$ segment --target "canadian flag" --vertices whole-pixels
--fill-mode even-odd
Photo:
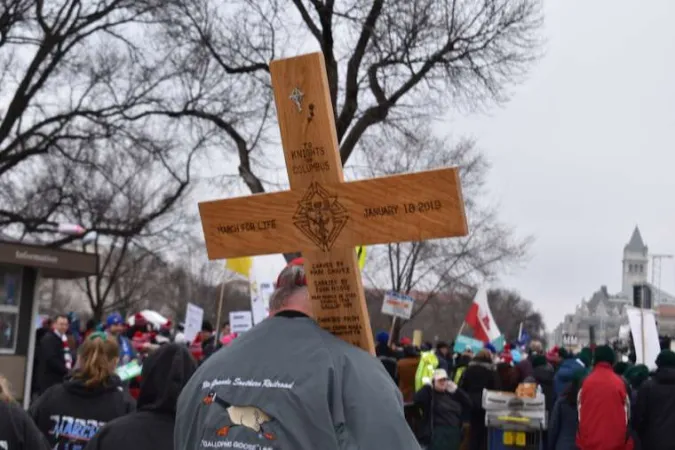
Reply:
[[[488,303],[486,288],[480,287],[468,312],[465,319],[465,323],[473,329],[474,338],[487,343],[492,341],[500,336],[501,334],[492,316]]]

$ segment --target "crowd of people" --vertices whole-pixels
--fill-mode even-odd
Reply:
[[[675,353],[668,349],[663,349],[656,360],[657,370],[651,371],[644,364],[632,364],[617,356],[610,346],[585,347],[577,354],[555,347],[545,353],[540,342],[533,341],[523,355],[511,350],[515,345],[506,345],[501,353],[489,344],[475,355],[469,347],[461,354],[450,351],[451,345],[440,341],[433,350],[428,342],[417,349],[404,337],[399,344],[392,344],[385,332],[377,336],[377,355],[389,374],[399,387],[404,399],[408,422],[421,443],[429,450],[453,450],[461,448],[480,450],[487,449],[485,411],[482,406],[483,390],[494,390],[514,393],[522,383],[535,383],[545,399],[547,426],[542,434],[543,448],[549,450],[663,450],[675,448],[667,433],[675,426]]]
[[[315,322],[302,263],[295,261],[282,271],[270,301],[270,317],[240,337],[231,334],[227,324],[218,335],[207,321],[194,341],[188,343],[180,326],[167,325],[154,329],[138,315],[130,326],[119,314],[110,314],[102,324],[89,323],[80,329],[76,316],[56,316],[39,331],[34,398],[27,412],[13,401],[8,385],[0,378],[0,448],[16,450],[106,450],[224,448],[261,449],[294,448],[300,450],[326,449],[453,450],[457,449],[488,450],[488,432],[482,402],[484,390],[516,392],[523,383],[535,384],[544,397],[548,424],[543,439],[546,450],[664,450],[674,448],[667,431],[675,429],[675,353],[664,349],[656,360],[657,370],[618,361],[611,347],[585,348],[576,354],[555,347],[546,353],[541,343],[533,340],[526,349],[507,344],[499,353],[490,343],[474,354],[470,347],[457,354],[449,343],[414,345],[407,337],[394,344],[386,333],[377,334],[376,358],[326,332]],[[140,376],[124,379],[118,370],[136,361],[142,367]]]

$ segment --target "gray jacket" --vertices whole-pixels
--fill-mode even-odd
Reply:
[[[370,355],[323,330],[311,318],[303,317],[270,317],[213,355],[198,370],[185,387],[179,399],[175,430],[175,450],[234,448],[256,450],[290,449],[297,450],[355,450],[359,449],[420,450],[419,446],[404,418],[401,394],[379,361]]]

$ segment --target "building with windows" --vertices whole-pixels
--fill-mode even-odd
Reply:
[[[32,376],[36,344],[36,318],[38,314],[38,301],[36,297],[37,287],[41,279],[72,279],[94,275],[97,271],[98,263],[98,255],[91,253],[86,253],[62,249],[55,249],[14,241],[0,239],[0,372],[10,383],[15,397],[27,407],[31,396]]]
[[[620,326],[627,323],[624,307],[633,305],[633,285],[638,284],[648,284],[652,290],[652,299],[657,310],[660,306],[675,305],[675,296],[659,289],[648,282],[649,266],[649,254],[648,247],[644,242],[637,226],[623,250],[622,269],[622,284],[620,293],[611,294],[604,284],[587,299],[583,299],[572,314],[567,314],[562,322],[553,331],[553,342],[557,345],[563,345],[564,341],[574,340],[578,347],[587,346],[594,337],[595,343],[602,343],[614,340],[618,337]]]

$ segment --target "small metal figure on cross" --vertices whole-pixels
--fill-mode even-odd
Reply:
[[[301,106],[304,95],[298,88],[294,88],[290,96],[290,98],[296,105],[298,109],[298,112],[302,112],[302,106]]]

